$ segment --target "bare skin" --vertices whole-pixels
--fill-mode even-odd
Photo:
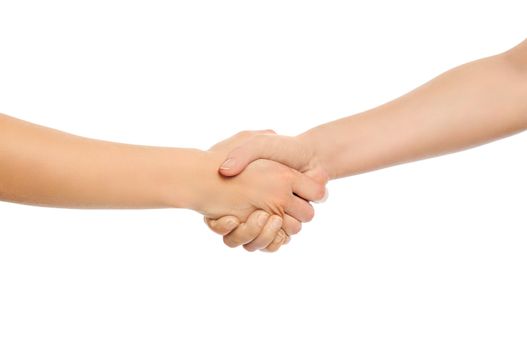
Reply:
[[[256,135],[244,144],[233,149],[219,170],[224,176],[236,176],[255,159],[272,159],[308,174],[314,172],[326,172],[332,180],[374,170],[458,151],[479,145],[523,131],[527,129],[527,40],[509,51],[460,66],[445,73],[405,95],[381,106],[353,116],[337,120],[314,128],[296,137],[272,135]],[[225,229],[221,224],[227,217],[213,222],[212,230]]]
[[[262,232],[264,243],[257,245],[258,249],[273,251],[288,240],[288,233],[296,231],[300,221],[307,222],[314,216],[313,207],[305,200],[314,200],[323,196],[324,186],[305,175],[276,162],[265,160],[253,163],[242,176],[234,178],[226,178],[217,173],[217,168],[229,150],[254,136],[254,132],[240,133],[206,151],[191,149],[141,146],[109,142],[80,137],[30,123],[4,115],[0,115],[0,200],[32,205],[72,208],[189,208],[212,218],[231,215],[238,221],[247,221]],[[225,240],[230,247],[249,243],[256,237],[244,235],[235,235]],[[279,181],[267,181],[270,177]]]

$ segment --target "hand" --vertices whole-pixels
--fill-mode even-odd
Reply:
[[[262,197],[274,197],[278,199],[284,192],[286,196],[279,199],[279,205],[271,204],[268,200],[259,205],[253,202],[251,212],[258,208],[264,209],[267,213],[259,211],[247,216],[247,207],[232,216],[225,217],[218,221],[206,220],[213,230],[223,235],[225,243],[230,246],[244,245],[247,250],[266,249],[272,251],[288,241],[288,234],[299,232],[301,225],[299,221],[309,221],[314,214],[311,206],[298,196],[311,200],[321,199],[325,192],[323,184],[312,180],[308,177],[277,163],[261,160],[250,164],[244,173],[233,179],[219,178],[227,183],[232,182],[245,183],[244,178],[252,180],[253,184],[245,189],[244,195],[253,195],[257,193],[253,190],[258,189],[258,195]],[[212,156],[221,155],[217,163],[218,167],[228,151],[250,139],[254,136],[264,132],[243,132],[214,146],[209,152]],[[209,206],[203,210],[209,218],[214,218],[221,214],[212,210],[209,199]],[[220,193],[220,197],[226,194],[232,197],[232,191],[225,190]],[[239,220],[248,220],[239,226]],[[276,177],[281,181],[268,181]],[[286,191],[284,185],[289,186]],[[278,192],[283,193],[277,196]]]
[[[278,135],[273,131],[269,130],[264,133],[258,133],[253,135],[243,143],[232,149],[230,151],[219,169],[220,173],[225,176],[235,176],[239,174],[252,162],[259,159],[266,159],[275,161],[283,164],[325,184],[329,179],[328,173],[322,163],[318,158],[314,149],[310,143],[305,141],[302,135],[293,137]]]
[[[260,158],[272,159],[293,167],[314,179],[321,184],[326,184],[328,180],[328,175],[307,143],[298,138],[279,136],[272,131],[268,130],[264,132],[245,132],[245,142],[232,148],[228,155],[227,159],[219,170],[223,175],[232,176],[239,174],[249,164],[253,161]],[[243,224],[242,229],[238,229],[239,222],[237,218],[232,216],[226,216],[215,220],[205,219],[210,229],[222,235],[227,239],[231,236],[244,235],[255,238],[260,233],[261,227],[256,221],[249,221]],[[284,229],[287,236],[298,233],[301,229],[301,223],[286,216]],[[323,198],[318,198],[318,201],[323,201],[327,195],[327,190]],[[251,248],[250,244],[247,248]]]
[[[290,240],[290,236],[282,226],[283,222],[281,217],[277,215],[270,215],[262,210],[255,210],[249,217],[246,222],[242,223],[234,216],[225,216],[215,220],[204,217],[205,223],[215,232],[223,236],[224,243],[230,247],[235,247],[242,245],[246,250],[251,251],[261,250],[267,252],[276,252],[283,244],[287,244]]]

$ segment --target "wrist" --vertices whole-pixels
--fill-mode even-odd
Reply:
[[[220,176],[217,170],[222,160],[220,157],[215,156],[209,152],[195,149],[173,149],[173,152],[168,161],[171,165],[170,175],[162,193],[164,200],[168,207],[175,208],[184,208],[193,210],[202,213],[206,212],[206,204],[210,198],[212,189]]]
[[[331,168],[330,162],[325,152],[323,151],[324,147],[324,142],[318,134],[315,128],[306,132],[295,137],[302,146],[303,150],[304,148],[308,154],[310,161],[308,165],[308,169],[320,169],[324,172],[328,179],[332,179],[336,178],[334,172]]]

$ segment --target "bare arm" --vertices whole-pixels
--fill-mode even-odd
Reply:
[[[261,209],[269,213],[283,215],[287,213],[302,220],[308,220],[312,215],[312,208],[305,202],[294,196],[293,192],[300,192],[308,199],[318,194],[323,186],[312,181],[307,177],[280,164],[268,161],[254,165],[245,176],[229,179],[222,178],[216,170],[228,150],[246,138],[247,134],[240,134],[217,145],[210,152],[191,149],[142,146],[101,141],[77,136],[33,124],[0,114],[0,200],[37,205],[76,208],[152,208],[173,207],[193,209],[214,218],[229,213],[244,221],[255,209]],[[282,179],[271,184],[266,180],[270,177]]]
[[[516,47],[504,53],[460,66],[441,75],[413,91],[395,100],[374,109],[316,127],[297,137],[273,135],[257,135],[243,145],[232,150],[219,170],[224,176],[235,176],[254,160],[263,158],[275,160],[316,178],[338,178],[465,149],[522,131],[527,128],[527,40]],[[222,224],[225,219],[209,222],[209,227],[216,231],[226,231]]]
[[[312,148],[332,178],[347,176],[393,165],[439,155],[456,151],[481,144],[525,130],[527,126],[527,41],[519,46],[503,54],[472,62],[448,71],[415,90],[393,101],[372,110],[322,125],[307,132],[299,137],[304,142]]]
[[[48,206],[83,208],[153,208],[172,206],[185,206],[189,199],[183,186],[177,187],[172,186],[173,182],[187,183],[191,175],[185,173],[185,169],[176,170],[175,164],[194,161],[192,155],[201,153],[196,150],[139,146],[107,142],[79,137],[3,115],[0,115],[0,200]],[[177,194],[169,199],[169,189]],[[176,203],[172,202],[173,197],[181,200]]]
[[[307,173],[326,171],[330,178],[344,177],[393,165],[457,151],[484,143],[527,129],[527,41],[506,52],[460,66],[441,75],[413,91],[395,100],[374,109],[316,127],[297,137],[262,135],[257,136],[243,145],[232,150],[220,171],[223,175],[232,176],[238,174],[253,160],[263,158],[275,160]]]

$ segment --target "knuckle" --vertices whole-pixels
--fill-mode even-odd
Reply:
[[[256,144],[263,145],[267,145],[269,142],[271,135],[267,134],[265,134],[259,133],[261,134],[256,134],[252,137],[251,141],[255,143]]]
[[[241,137],[245,137],[253,135],[253,131],[245,130],[239,132],[235,135]]]
[[[261,229],[269,219],[270,215],[268,212],[261,210],[257,210],[250,219],[250,227],[251,231],[255,232],[255,233],[260,231]]]
[[[262,134],[253,134],[248,143],[249,144],[258,144],[264,142],[265,138],[266,135]]]

